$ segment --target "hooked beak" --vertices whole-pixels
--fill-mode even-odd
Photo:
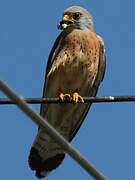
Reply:
[[[57,27],[59,29],[63,30],[70,26],[74,24],[74,22],[71,18],[70,15],[66,14],[63,16],[62,22],[61,20],[60,23]]]

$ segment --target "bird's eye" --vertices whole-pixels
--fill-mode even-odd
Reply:
[[[78,20],[80,17],[80,13],[78,12],[73,14],[73,18],[74,20]]]

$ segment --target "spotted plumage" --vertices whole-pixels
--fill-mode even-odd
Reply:
[[[77,6],[73,6],[64,11],[63,15],[63,19],[58,27],[59,29],[63,29],[62,33],[57,38],[52,49],[49,57],[46,71],[45,82],[43,93],[43,97],[58,97],[60,93],[69,94],[73,95],[74,93],[78,94],[82,96],[96,96],[97,91],[100,84],[103,79],[105,71],[105,49],[103,39],[97,35],[94,29],[93,21],[91,16],[86,9]],[[86,116],[91,104],[41,104],[41,116],[45,117],[50,124],[62,135],[70,142],[73,138],[79,129],[82,123]],[[32,170],[36,170],[36,177],[41,178],[47,176],[52,170],[57,168],[62,162],[65,157],[65,151],[50,137],[46,134],[45,130],[40,127],[36,138],[32,146],[31,151],[29,157],[29,164]]]

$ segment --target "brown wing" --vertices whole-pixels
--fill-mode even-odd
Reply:
[[[56,59],[56,58],[61,50],[60,43],[61,40],[63,35],[62,36],[63,32],[62,32],[57,38],[55,41],[55,42],[50,53],[47,64],[45,76],[45,81],[43,91],[43,98],[44,96],[45,89],[46,83],[46,79],[47,75],[49,72],[51,68],[53,63]],[[43,106],[41,103],[40,114],[42,115]]]
[[[47,64],[46,71],[45,79],[46,81],[46,77],[49,72],[51,67],[53,63],[56,59],[56,57],[59,53],[62,47],[60,47],[60,42],[62,38],[63,34],[62,36],[63,33],[63,31],[57,38],[55,41],[55,42],[50,53]]]
[[[95,81],[95,83],[94,83],[92,88],[91,89],[90,96],[94,97],[95,96],[96,96],[98,89],[99,86],[104,77],[105,73],[106,65],[106,56],[105,47],[103,39],[99,36],[98,37],[98,38],[100,42],[100,49],[99,54],[100,52],[99,59],[98,71]],[[91,105],[91,103],[86,104],[81,105],[82,107],[80,109],[80,113],[79,115],[80,119],[72,129],[72,130],[70,134],[70,141],[72,141],[72,140],[78,131],[84,120],[88,112]]]

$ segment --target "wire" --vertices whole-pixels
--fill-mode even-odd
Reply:
[[[102,97],[82,97],[84,98],[84,102],[87,103],[96,103],[113,102],[134,102],[135,100],[135,96],[106,96]],[[54,103],[52,104],[61,103],[73,103],[73,102],[72,98],[63,100],[63,101],[58,98],[24,98],[20,96],[22,100],[23,99],[26,102],[30,104],[39,104],[43,103],[45,104],[49,104]],[[0,98],[0,105],[9,104],[15,104],[17,103],[13,103],[15,102],[7,98]]]
[[[47,134],[53,138],[58,144],[60,144],[63,149],[74,159],[92,176],[97,180],[107,180],[107,178],[98,171],[92,164],[88,162],[88,160],[83,157],[80,153],[79,151],[78,151],[70,145],[70,143],[64,139],[64,137],[59,134],[46,120],[46,119],[42,117],[38,114],[19,96],[1,79],[0,80],[0,89],[14,102],[15,102],[18,107],[26,114],[36,123],[44,128],[45,128]]]

